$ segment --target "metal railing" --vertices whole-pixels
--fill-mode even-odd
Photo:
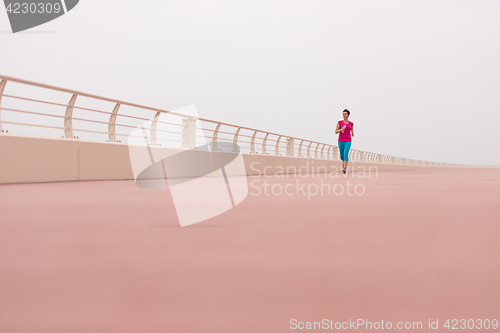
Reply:
[[[0,75],[0,128],[2,132],[70,138],[78,138],[101,141],[118,142],[126,141],[133,129],[142,124],[148,124],[146,134],[152,145],[182,148],[191,148],[211,142],[212,149],[217,149],[219,143],[233,144],[234,149],[245,153],[333,160],[339,160],[338,147],[334,145],[222,122],[128,102],[6,76]],[[349,155],[350,161],[392,164],[464,167],[479,167],[475,165],[464,165],[424,161],[397,157],[351,149]],[[30,122],[26,121],[25,115],[30,115]]]

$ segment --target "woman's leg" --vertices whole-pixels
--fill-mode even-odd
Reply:
[[[344,164],[346,169],[347,169],[348,161],[349,161],[348,157],[351,146],[351,141],[348,141],[344,142]]]
[[[338,143],[340,159],[343,161],[342,166],[344,169],[344,154],[345,142],[341,141],[338,141]]]

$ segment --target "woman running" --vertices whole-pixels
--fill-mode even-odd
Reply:
[[[343,162],[343,167],[342,171],[345,175],[346,171],[348,162],[348,156],[351,145],[351,136],[354,136],[353,126],[355,125],[351,122],[348,119],[350,115],[350,111],[344,108],[343,115],[343,120],[339,121],[336,127],[335,134],[339,134],[338,143],[339,150],[340,154],[340,157]]]

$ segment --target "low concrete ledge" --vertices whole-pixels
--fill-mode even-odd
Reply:
[[[0,134],[0,183],[20,183],[39,182],[68,181],[77,180],[79,171],[79,142],[76,140],[64,140],[30,137],[16,136],[9,134]]]
[[[41,137],[31,137],[0,133],[0,183],[20,183],[43,182],[89,180],[127,180],[134,179],[129,156],[129,148],[127,144],[120,143],[87,141],[78,139],[64,139]],[[341,161],[268,155],[242,154],[245,166],[246,175],[268,175],[292,173],[313,173],[336,172],[341,171]],[[429,170],[433,169],[446,170],[464,168],[420,166],[357,162],[350,162],[349,167],[351,171],[366,172],[375,167],[380,171]],[[161,147],[151,147],[154,156],[169,156],[186,150]],[[187,167],[185,177],[196,176],[191,174]]]

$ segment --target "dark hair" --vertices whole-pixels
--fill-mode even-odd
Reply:
[[[349,115],[350,115],[350,111],[348,109],[344,109],[343,112],[347,112],[348,114]]]

